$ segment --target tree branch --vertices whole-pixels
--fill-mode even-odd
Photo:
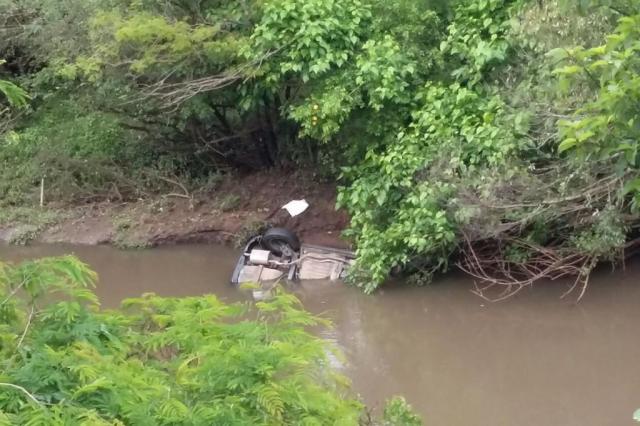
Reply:
[[[18,385],[17,385],[10,383],[6,383],[0,382],[0,386],[9,387],[20,391],[30,399],[37,404],[41,406],[42,404],[30,393],[24,388]]]

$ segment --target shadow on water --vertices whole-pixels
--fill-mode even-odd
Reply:
[[[344,367],[355,387],[369,405],[380,406],[390,395],[403,394],[431,425],[565,425],[596,426],[632,424],[632,412],[640,406],[640,284],[640,261],[627,265],[626,273],[601,270],[596,273],[584,298],[579,305],[558,298],[566,288],[564,283],[542,283],[505,302],[491,305],[469,292],[472,282],[461,274],[448,275],[432,286],[421,288],[393,285],[373,296],[366,296],[357,290],[337,283],[302,282],[295,290],[307,308],[316,313],[323,313],[334,321],[335,328],[324,336],[335,341],[345,350],[349,364]],[[105,307],[117,306],[121,299],[152,291],[163,296],[180,296],[213,293],[229,302],[246,298],[227,283],[238,253],[226,247],[204,246],[180,246],[141,251],[120,251],[109,247],[47,246],[21,248],[0,246],[0,259],[11,260],[74,253],[94,268],[101,276],[97,291]]]

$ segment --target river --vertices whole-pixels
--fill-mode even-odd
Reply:
[[[468,292],[473,283],[465,276],[454,273],[438,279],[436,284],[421,289],[393,284],[371,297],[339,283],[307,282],[298,285],[295,291],[310,311],[326,315],[334,321],[335,328],[322,336],[336,342],[347,355],[348,364],[342,368],[366,403],[379,408],[385,399],[396,394],[404,395],[428,425],[520,425],[604,426],[633,424],[632,415],[640,402],[640,261],[626,265],[626,272],[602,270],[595,274],[584,299],[578,304],[558,299],[565,288],[563,284],[541,284],[505,302],[494,304],[488,303]],[[13,260],[72,253],[91,265],[99,273],[98,293],[105,307],[115,307],[124,298],[151,292],[166,296],[181,296],[213,293],[230,302],[245,299],[246,295],[227,283],[238,255],[234,249],[214,246],[177,246],[138,251],[122,251],[109,247],[50,245],[23,247],[0,246],[0,260]]]

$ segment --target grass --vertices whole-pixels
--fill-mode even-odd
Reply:
[[[0,226],[6,226],[20,224],[43,225],[53,225],[64,217],[62,213],[56,210],[27,207],[0,207]]]
[[[228,194],[223,197],[218,201],[217,206],[222,212],[227,212],[235,210],[240,206],[241,201],[241,197],[235,194]]]
[[[152,247],[149,241],[124,234],[117,234],[113,241],[113,245],[117,248],[123,250],[135,250],[148,248]]]
[[[0,226],[13,228],[10,234],[9,243],[19,245],[26,245],[38,238],[43,231],[61,221],[66,216],[59,211],[45,208],[23,207],[2,207],[0,210]]]
[[[113,225],[115,229],[115,236],[113,240],[113,245],[118,248],[124,250],[131,250],[149,248],[150,244],[148,240],[140,238],[135,235],[133,219],[124,215],[123,216],[119,216],[113,219]]]
[[[254,219],[251,219],[246,222],[238,232],[238,233],[234,235],[233,242],[234,247],[239,248],[243,247],[247,242],[251,238],[256,235],[263,233],[267,227],[267,223],[263,221]]]

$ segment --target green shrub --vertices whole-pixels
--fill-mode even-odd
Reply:
[[[615,32],[607,37],[605,44],[587,49],[581,46],[568,49],[553,49],[548,55],[563,65],[556,69],[555,73],[560,76],[560,85],[567,93],[583,86],[591,88],[596,95],[586,102],[567,119],[559,121],[561,141],[558,147],[560,152],[569,151],[581,162],[588,161],[610,161],[616,163],[616,172],[621,173],[625,170],[638,170],[638,141],[640,137],[640,127],[638,123],[638,104],[640,100],[640,59],[637,52],[640,41],[640,14],[621,18]],[[636,191],[635,186],[629,188],[631,193]]]
[[[413,412],[410,405],[401,397],[395,397],[387,402],[384,410],[383,423],[384,426],[422,426],[422,419]]]
[[[350,235],[356,237],[359,276],[351,276],[368,292],[373,291],[386,277],[393,267],[402,266],[419,255],[437,269],[445,263],[457,240],[456,231],[460,224],[450,205],[458,194],[458,186],[465,186],[485,170],[504,166],[517,151],[517,138],[511,125],[504,124],[508,121],[504,103],[498,96],[485,96],[456,84],[449,85],[429,84],[415,97],[421,101],[413,116],[413,121],[407,130],[398,133],[396,141],[385,150],[369,151],[364,162],[346,171],[347,176],[352,179],[351,185],[341,188],[338,200],[339,205],[346,208],[352,215]]]
[[[264,424],[353,425],[359,422],[363,406],[347,395],[346,381],[331,368],[329,354],[334,348],[308,332],[307,327],[327,325],[327,321],[306,313],[293,295],[278,292],[272,300],[257,303],[226,305],[212,295],[186,298],[162,298],[151,294],[125,301],[120,311],[101,311],[91,288],[97,276],[72,256],[27,262],[17,266],[0,263],[0,388],[0,419],[6,424],[31,424],[66,425],[70,424],[201,425],[224,424],[233,425]]]
[[[117,116],[95,110],[78,99],[53,99],[46,102],[29,120],[29,125],[0,137],[0,204],[18,204],[33,203],[38,199],[41,179],[45,178],[45,196],[48,201],[88,200],[139,196],[150,185],[159,185],[149,175],[148,170],[158,163],[150,149],[136,132],[125,130]]]

